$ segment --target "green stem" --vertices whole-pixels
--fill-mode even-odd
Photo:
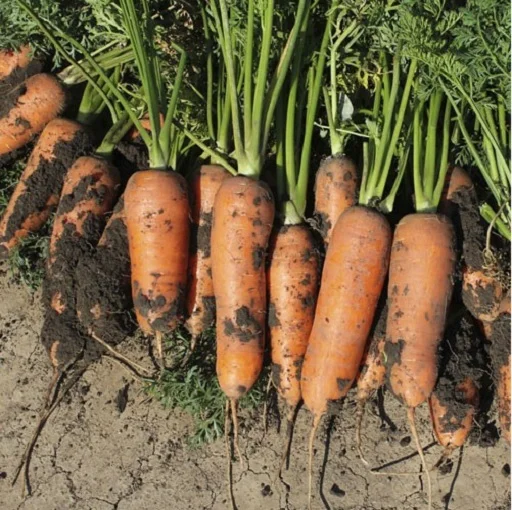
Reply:
[[[206,102],[206,116],[208,132],[211,139],[215,139],[215,132],[213,118],[213,55],[212,40],[208,26],[208,22],[204,5],[201,5],[200,9],[201,11],[201,16],[203,24],[203,29],[206,47],[206,77],[207,81]]]
[[[129,131],[133,124],[127,112],[124,112],[116,123],[114,123],[105,136],[99,147],[95,151],[96,154],[106,159],[110,160],[114,149]]]
[[[425,200],[423,190],[421,174],[422,160],[422,145],[423,140],[422,131],[423,103],[422,101],[414,110],[413,129],[413,173],[414,183],[415,205],[415,209],[419,212],[423,210],[425,206]]]
[[[438,206],[444,186],[449,164],[449,154],[451,130],[450,131],[451,123],[451,112],[452,108],[450,102],[447,98],[446,102],[443,123],[443,144],[440,159],[438,166],[439,172],[436,185],[433,193],[433,197],[432,201],[433,205]]]
[[[502,97],[500,96],[498,99],[498,118],[499,122],[500,138],[501,144],[506,150],[509,146],[509,142],[508,138],[506,120],[506,114],[505,105]]]
[[[277,198],[279,203],[283,203],[286,199],[287,194],[286,185],[287,181],[286,177],[285,162],[285,134],[286,128],[285,117],[286,119],[285,105],[283,101],[280,101],[276,109],[275,129],[276,133],[276,160],[277,182]]]
[[[430,96],[428,112],[428,121],[426,138],[425,161],[423,175],[424,191],[425,195],[429,200],[433,197],[434,185],[436,174],[436,165],[437,159],[436,155],[437,141],[437,128],[443,96],[442,89],[436,89]]]
[[[250,138],[252,123],[253,106],[252,101],[253,73],[254,32],[255,17],[254,14],[254,0],[248,0],[248,10],[247,27],[246,42],[244,56],[244,61],[243,65],[244,69],[244,109],[243,113],[244,117],[244,138],[246,148],[250,143]],[[256,94],[260,91],[256,90],[255,95],[255,102],[256,100]],[[269,46],[268,51],[271,50]]]

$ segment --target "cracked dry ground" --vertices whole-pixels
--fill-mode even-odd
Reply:
[[[11,487],[13,471],[30,436],[51,375],[50,367],[38,338],[42,322],[40,296],[12,284],[4,274],[0,282],[0,510],[78,510],[205,509],[218,510],[228,508],[225,486],[225,446],[222,440],[195,450],[187,446],[186,436],[192,429],[191,420],[184,414],[166,411],[156,402],[147,399],[140,386],[121,366],[105,359],[91,367],[50,420],[37,445],[31,465],[32,496],[22,500],[20,484]],[[369,474],[357,458],[354,448],[354,407],[350,397],[331,428],[329,449],[321,491],[315,492],[314,509],[398,509],[409,510],[427,508],[419,477],[376,477]],[[260,411],[252,416],[242,415],[241,443],[249,464],[244,472],[236,462],[233,467],[234,493],[240,510],[273,509],[305,509],[307,505],[307,440],[311,418],[303,408],[299,413],[289,469],[283,477],[288,486],[272,482],[280,455],[281,439],[273,423],[264,438]],[[470,445],[465,448],[458,468],[458,453],[451,472],[433,474],[434,509],[495,510],[509,508],[509,451],[501,440],[496,446],[488,448]],[[398,428],[393,432],[380,421],[375,405],[369,405],[364,424],[364,438],[367,455],[377,465],[415,453],[405,420],[405,411],[387,394],[384,401],[386,412]],[[424,446],[433,441],[424,405],[418,412],[418,424]],[[326,431],[326,426],[318,437],[315,461],[317,490],[320,469],[324,459]],[[147,348],[131,340],[121,350],[135,359],[144,360]],[[393,467],[399,470],[417,471],[420,465],[417,455]],[[440,452],[438,445],[427,449],[427,461],[432,464]],[[117,400],[119,393],[127,391],[127,407],[121,412]]]

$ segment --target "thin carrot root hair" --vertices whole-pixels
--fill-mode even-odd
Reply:
[[[162,373],[164,372],[166,368],[165,359],[163,348],[163,336],[161,332],[160,331],[156,331],[155,338],[156,342],[156,346],[160,364],[160,372]]]
[[[356,442],[356,446],[360,459],[365,466],[369,467],[369,463],[365,458],[362,449],[362,443],[361,432],[363,416],[364,416],[365,406],[367,401],[366,399],[362,399],[357,402],[356,411],[356,421],[355,430]]]
[[[432,490],[430,474],[419,438],[415,422],[415,408],[409,407],[407,410],[407,415],[412,435],[415,441],[417,448],[423,467],[427,482],[428,510],[432,510]]]
[[[233,422],[234,444],[235,450],[241,464],[242,470],[245,470],[245,465],[244,458],[241,452],[239,442],[239,426],[237,410],[237,400],[234,398],[230,398],[229,401],[231,410],[231,414]]]
[[[194,352],[198,342],[199,335],[192,335],[191,340],[191,342],[188,351],[181,362],[181,367],[185,367],[188,363]]]
[[[144,367],[131,360],[119,352],[99,337],[93,332],[89,331],[90,336],[112,354],[112,355],[123,363],[130,367],[131,370],[139,377],[144,377],[144,373],[149,375],[149,371]]]
[[[263,410],[263,416],[264,436],[267,432],[267,428],[268,408],[268,401],[270,393],[272,386],[272,375],[269,375],[265,393],[265,398]]]
[[[314,418],[309,440],[309,451],[308,474],[308,510],[311,510],[312,506],[312,497],[313,475],[313,450],[315,437],[323,415],[315,415]]]
[[[289,457],[293,435],[293,427],[298,406],[298,405],[294,406],[289,406],[288,409],[286,419],[286,435],[281,459],[278,472],[276,478],[281,476],[284,467],[287,469],[287,460],[289,460]]]
[[[437,461],[430,469],[431,472],[436,470],[450,458],[454,450],[454,448],[449,447],[445,447],[441,455]]]
[[[236,506],[234,498],[233,490],[232,471],[232,464],[231,457],[232,453],[231,448],[231,444],[229,438],[229,434],[231,422],[230,417],[230,400],[227,398],[225,408],[225,420],[224,425],[225,437],[225,441],[227,460],[227,480],[228,492],[230,503],[231,510],[236,510]]]

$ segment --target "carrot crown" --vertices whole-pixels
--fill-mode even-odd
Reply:
[[[233,132],[235,155],[238,165],[238,172],[244,175],[258,177],[263,167],[268,138],[278,98],[290,64],[303,19],[310,6],[310,0],[298,0],[293,27],[289,34],[285,45],[280,49],[278,62],[269,81],[270,65],[272,58],[272,43],[275,38],[274,25],[274,0],[266,0],[259,2],[248,0],[247,9],[243,17],[247,23],[242,27],[236,23],[234,9],[228,9],[227,0],[211,0],[210,7],[224,63],[231,106],[231,120]],[[262,25],[261,45],[255,35],[255,26]],[[259,61],[256,72],[253,67],[255,51],[259,53]],[[244,33],[233,35],[233,27],[236,27]],[[235,39],[236,35],[238,40],[244,41],[243,50]],[[239,75],[236,62],[239,62]]]

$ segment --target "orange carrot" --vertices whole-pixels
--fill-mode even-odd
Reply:
[[[4,103],[4,108],[0,109],[0,157],[27,144],[34,136],[42,131],[46,124],[59,115],[63,111],[65,100],[65,92],[57,79],[49,74],[38,74],[29,78],[23,83],[10,92]]]
[[[189,218],[190,212],[186,181],[181,175],[171,171],[147,170],[137,172],[129,179],[125,193],[125,213],[131,264],[132,293],[137,320],[144,333],[150,335],[156,334],[160,359],[163,365],[163,355],[161,335],[172,332],[179,323],[182,317],[187,277],[189,231]]]
[[[0,255],[4,256],[31,232],[38,231],[56,208],[66,172],[72,164],[90,145],[89,137],[82,126],[76,122],[67,119],[57,118],[48,123],[38,140],[18,183],[11,196],[5,212],[0,222]]]
[[[287,440],[283,454],[283,463],[285,462],[290,446],[294,416],[298,405],[301,400],[300,382],[302,365],[313,323],[319,280],[319,262],[313,238],[307,225],[284,225],[271,239],[269,255],[270,265],[268,272],[268,290],[269,308],[268,317],[272,365],[272,381],[287,407]]]
[[[363,463],[368,464],[363,455],[361,444],[361,427],[366,403],[373,395],[385,382],[385,369],[383,351],[384,353],[387,306],[379,307],[373,331],[364,360],[362,369],[357,379],[356,410],[356,446],[361,459]]]
[[[329,243],[334,227],[339,216],[348,208],[356,204],[357,200],[357,192],[358,180],[357,171],[354,162],[344,155],[338,156],[330,156],[323,161],[316,175],[315,186],[315,216],[319,223],[319,229],[326,245]]]
[[[192,176],[190,181],[191,197],[191,212],[192,226],[190,240],[190,255],[188,269],[187,313],[188,317],[186,325],[192,337],[190,352],[194,350],[196,341],[202,332],[213,324],[215,319],[215,299],[213,289],[211,262],[211,235],[213,208],[216,193],[224,180],[231,175],[220,165],[202,165]]]
[[[216,304],[217,362],[217,374],[221,388],[233,404],[246,394],[258,378],[262,367],[265,338],[266,292],[265,262],[267,247],[274,217],[274,202],[271,192],[264,183],[240,175],[224,180],[216,195],[213,212],[212,239],[212,273]]]
[[[358,373],[378,302],[387,272],[392,234],[387,220],[378,212],[361,206],[355,206],[348,209],[338,218],[327,251],[314,321],[301,374],[301,390],[305,404],[314,416],[309,446],[309,502],[312,494],[312,467],[314,438],[321,419],[328,412],[330,403],[338,400],[346,395]]]
[[[464,189],[474,192],[474,186],[472,180],[465,170],[460,167],[456,166],[449,169],[446,177],[445,184],[438,207],[438,212],[446,215],[452,217],[456,214],[457,204],[457,194],[461,193]]]
[[[423,465],[426,465],[416,428],[414,417],[415,409],[429,398],[434,388],[437,376],[437,349],[444,332],[447,310],[451,298],[455,265],[455,240],[453,226],[446,216],[427,213],[417,213],[403,218],[396,227],[391,254],[388,290],[388,308],[385,352],[387,380],[392,393],[407,406],[408,419]],[[427,469],[429,505],[431,509],[431,484]]]

